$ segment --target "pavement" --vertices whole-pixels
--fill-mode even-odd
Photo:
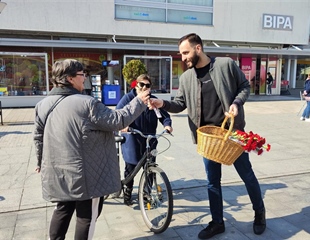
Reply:
[[[257,239],[310,239],[310,174],[309,151],[309,137],[310,123],[299,120],[304,104],[297,94],[284,96],[251,96],[245,106],[247,126],[246,131],[252,131],[266,138],[271,145],[271,151],[260,156],[250,153],[252,165],[261,187],[266,207],[267,223],[267,229],[262,235],[258,236],[253,233],[252,226],[254,215],[251,204],[244,185],[237,174],[233,166],[223,166],[222,178],[224,205],[224,212],[226,231],[222,234],[217,235],[212,239],[234,239],[238,240]],[[173,189],[174,205],[174,213],[169,227],[163,234],[154,234],[148,230],[143,221],[137,202],[131,207],[125,206],[120,198],[114,199],[110,198],[105,202],[103,211],[97,221],[94,239],[99,240],[121,240],[125,239],[144,240],[166,239],[183,240],[197,239],[198,232],[204,228],[211,219],[206,186],[206,176],[201,156],[196,153],[196,146],[192,144],[190,133],[188,128],[186,111],[179,114],[171,114],[174,128],[174,137],[168,137],[171,143],[171,147],[157,158],[160,167],[167,173]],[[37,240],[48,239],[48,229],[54,205],[43,200],[40,178],[40,174],[34,172],[36,161],[32,137],[34,113],[34,108],[8,108],[3,110],[4,125],[0,125],[0,240]],[[75,218],[73,216],[66,239],[74,239]],[[167,145],[167,141],[163,140],[159,142],[158,150],[164,149]],[[138,178],[135,180],[134,199],[136,199]],[[123,170],[123,160],[120,163]]]

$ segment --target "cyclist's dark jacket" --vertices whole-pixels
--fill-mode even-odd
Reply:
[[[162,123],[164,127],[167,126],[171,126],[172,122],[169,114],[165,110],[161,109],[160,110],[162,117],[158,119],[154,111],[147,108],[136,120],[129,125],[131,127],[139,130],[145,134],[155,134],[158,124],[158,120]],[[140,137],[138,134],[132,135],[134,134],[122,134],[126,139],[125,143],[122,144],[122,151],[123,159],[128,163],[136,165],[141,158],[145,150],[145,138]],[[130,101],[136,97],[136,89],[132,89],[130,92],[123,96],[117,105],[115,109],[120,109],[127,105]],[[152,149],[156,148],[157,142],[155,139],[152,143]],[[151,95],[151,98],[156,98],[155,96]]]
[[[304,90],[305,90],[307,94],[304,96],[310,97],[310,78],[307,78],[304,85]]]

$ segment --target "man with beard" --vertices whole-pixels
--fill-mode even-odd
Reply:
[[[250,86],[248,81],[243,73],[231,58],[211,58],[203,52],[203,44],[201,39],[196,33],[191,33],[181,38],[178,43],[180,53],[183,61],[187,64],[188,70],[181,75],[179,83],[179,88],[175,97],[172,101],[157,99],[151,99],[149,103],[149,108],[162,108],[167,111],[173,113],[177,113],[181,112],[187,108],[189,126],[192,133],[194,144],[197,140],[197,135],[196,130],[201,126],[207,125],[220,126],[226,116],[234,115],[235,120],[234,128],[243,131],[245,126],[244,113],[243,105],[249,96]],[[208,193],[212,220],[207,227],[200,232],[198,236],[201,239],[208,239],[219,233],[223,233],[225,230],[223,215],[223,203],[221,185],[221,164],[217,163],[206,158],[203,159],[208,182]],[[248,153],[245,152],[235,161],[234,166],[245,185],[249,195],[255,214],[255,219],[253,225],[253,230],[255,234],[260,235],[265,231],[266,226],[265,209],[259,184],[251,166]]]

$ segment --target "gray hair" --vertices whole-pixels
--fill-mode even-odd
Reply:
[[[67,77],[76,77],[77,72],[79,71],[83,71],[84,69],[83,64],[78,61],[74,59],[64,59],[66,60],[57,61],[53,64],[52,69],[52,77],[51,81],[54,87],[56,87],[72,86],[72,85],[67,79]]]

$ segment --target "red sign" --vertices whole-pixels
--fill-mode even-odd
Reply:
[[[241,58],[241,70],[244,71],[248,71],[252,69],[252,58]]]

